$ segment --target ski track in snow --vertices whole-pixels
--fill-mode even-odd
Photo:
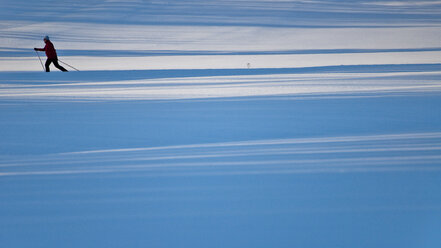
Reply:
[[[0,164],[2,171],[1,176],[29,176],[110,173],[118,173],[114,176],[126,176],[126,173],[137,173],[137,176],[149,177],[166,176],[207,176],[261,174],[343,173],[350,173],[414,171],[441,171],[439,164],[441,157],[441,133],[410,133],[408,134],[335,137],[322,138],[265,140],[237,142],[158,147],[83,151],[70,153],[36,156],[18,160],[4,161]]]

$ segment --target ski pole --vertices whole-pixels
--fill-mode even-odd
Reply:
[[[68,67],[75,69],[73,70],[79,71],[79,70],[72,66],[64,62],[59,59],[57,60],[65,65],[70,66]]]
[[[40,62],[43,69],[44,72],[45,70],[45,69],[42,62],[40,57],[37,51],[35,51],[38,57]]]

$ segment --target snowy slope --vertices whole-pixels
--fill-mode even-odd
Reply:
[[[54,1],[0,0],[0,184],[0,245],[7,247],[438,247],[441,243],[441,121],[441,3],[437,1],[268,1],[260,0],[176,1],[118,0]],[[33,47],[42,47],[44,34],[50,36],[62,61],[81,70],[62,73],[52,67],[53,73],[44,73]]]

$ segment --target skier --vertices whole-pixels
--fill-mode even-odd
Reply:
[[[54,46],[47,35],[44,38],[45,45],[46,44],[44,48],[34,48],[35,51],[45,51],[47,58],[47,60],[45,64],[46,72],[50,72],[49,66],[52,62],[55,66],[55,67],[64,72],[67,72],[67,70],[63,67],[59,65],[58,60],[57,54],[55,49]]]

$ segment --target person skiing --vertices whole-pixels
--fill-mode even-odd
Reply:
[[[45,36],[44,39],[45,44],[46,44],[44,48],[34,48],[35,51],[45,51],[47,58],[47,60],[45,64],[46,72],[50,72],[50,68],[49,67],[52,62],[55,66],[55,67],[64,72],[67,72],[67,70],[63,67],[59,65],[58,60],[57,54],[53,44],[50,40],[48,36]]]

